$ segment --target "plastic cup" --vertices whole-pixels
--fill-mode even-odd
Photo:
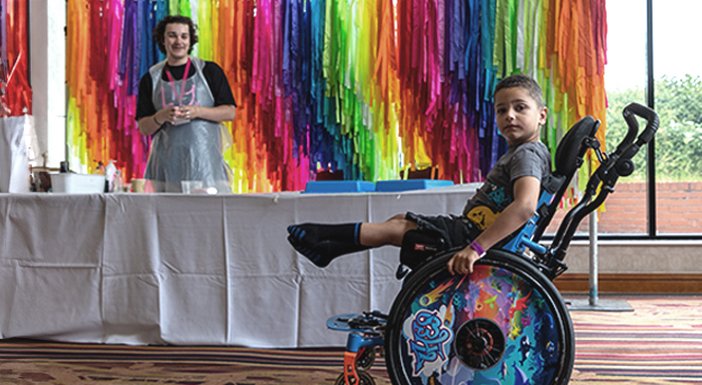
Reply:
[[[131,180],[131,191],[137,193],[141,193],[145,192],[145,188],[146,180],[141,178],[136,178]]]
[[[195,192],[197,192],[197,190],[202,190],[203,186],[203,182],[201,181],[181,181],[181,187],[182,193],[187,194],[191,194]]]

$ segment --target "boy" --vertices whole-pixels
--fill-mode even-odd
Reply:
[[[550,157],[547,147],[539,141],[541,125],[545,124],[547,113],[540,87],[532,78],[522,75],[514,75],[501,80],[495,88],[494,103],[498,130],[508,143],[509,149],[497,162],[493,169],[489,172],[483,185],[467,203],[461,216],[422,216],[410,212],[397,215],[381,223],[357,223],[333,225],[308,223],[288,226],[289,241],[294,248],[318,266],[323,267],[340,255],[386,245],[402,246],[403,238],[408,231],[415,229],[440,236],[448,247],[466,246],[449,259],[447,267],[451,274],[466,274],[472,272],[474,263],[483,256],[488,249],[524,225],[535,212],[540,192],[541,180],[550,173]]]

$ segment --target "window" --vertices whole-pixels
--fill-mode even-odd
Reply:
[[[646,0],[618,0],[607,2],[608,33],[607,44],[607,63],[605,69],[605,86],[608,98],[606,152],[612,152],[624,137],[628,128],[622,116],[623,108],[631,102],[635,102],[646,105],[647,68],[646,63]],[[647,151],[643,149],[635,156],[636,172],[631,176],[619,179],[614,193],[610,194],[605,202],[605,210],[599,212],[598,233],[603,234],[630,234],[642,235],[647,232],[647,202],[646,179]],[[579,230],[587,232],[587,223],[583,223]]]
[[[699,36],[699,16],[702,12],[702,3],[698,0],[653,0],[653,34],[654,104],[661,121],[660,129],[656,136],[655,151],[656,227],[658,234],[702,234],[702,66],[702,54],[692,41],[696,41]]]
[[[598,233],[605,238],[693,238],[702,235],[702,68],[702,52],[691,43],[698,35],[697,19],[702,12],[702,3],[698,0],[618,0],[607,2],[608,34],[608,60],[605,71],[605,84],[608,98],[607,127],[607,152],[613,151],[626,133],[627,127],[621,115],[623,108],[632,101],[653,106],[660,117],[660,127],[655,140],[655,156],[649,156],[647,148],[640,150],[634,159],[636,170],[632,176],[621,178],[605,203],[605,211],[599,212]],[[587,236],[589,218],[585,218],[578,228],[578,236]],[[547,232],[554,232],[564,213],[559,213]],[[653,37],[653,48],[649,55],[647,47],[649,27]],[[655,196],[652,207],[647,204],[652,191]],[[652,11],[649,26],[647,8],[650,4]],[[654,160],[653,170],[647,169],[650,158]],[[649,75],[648,66],[649,59],[653,65],[653,72]],[[647,93],[650,83],[652,94]]]

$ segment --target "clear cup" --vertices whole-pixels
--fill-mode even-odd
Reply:
[[[203,182],[201,181],[181,181],[181,190],[183,194],[189,194],[196,193],[202,191],[203,187]]]
[[[131,180],[131,191],[137,193],[141,193],[145,192],[146,180],[146,179],[139,178],[135,178]]]

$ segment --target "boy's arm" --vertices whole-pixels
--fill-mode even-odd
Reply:
[[[538,178],[530,176],[524,176],[514,181],[514,201],[506,207],[497,217],[492,225],[485,229],[475,240],[486,250],[487,250],[500,241],[524,225],[534,213],[536,209],[540,192],[540,182]],[[473,271],[473,265],[481,256],[469,246],[467,246],[453,255],[447,265],[448,269],[451,274],[465,274]]]

